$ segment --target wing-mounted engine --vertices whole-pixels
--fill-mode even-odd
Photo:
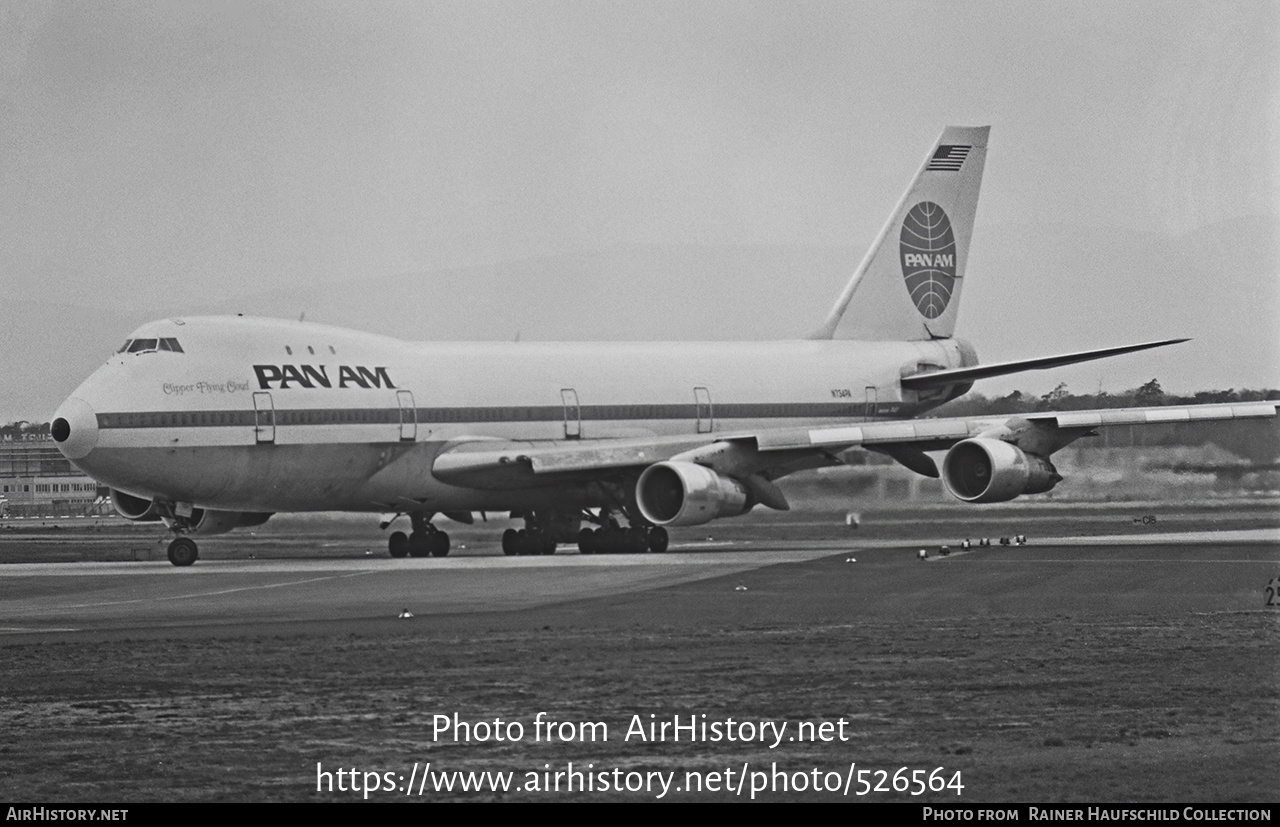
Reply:
[[[115,489],[110,489],[110,496],[114,510],[122,517],[131,521],[146,522],[157,522],[163,519],[153,500],[137,497]]]
[[[175,520],[171,504],[158,504],[150,499],[134,496],[112,488],[110,494],[114,510],[125,519],[140,522],[157,522],[163,520],[168,524],[181,523],[189,534],[211,535],[226,533],[235,528],[256,526],[264,523],[273,515],[269,513],[224,511],[198,508],[192,509],[190,516],[181,520]]]
[[[203,535],[212,535],[226,533],[236,528],[257,526],[263,524],[271,517],[273,513],[243,512],[222,511],[207,509],[194,509],[191,519],[191,528],[189,533]]]
[[[665,461],[649,466],[639,477],[636,487],[636,501],[641,514],[649,521],[660,526],[687,526],[704,524],[714,519],[742,514],[750,507],[750,496],[747,487],[737,480],[695,463],[683,461]]]
[[[943,479],[949,491],[960,500],[975,503],[1004,502],[1025,494],[1043,493],[1052,489],[1062,478],[1047,457],[1029,453],[1014,445],[998,439],[979,437],[960,441],[948,451],[943,462]]]

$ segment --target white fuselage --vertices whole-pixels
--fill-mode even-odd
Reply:
[[[132,334],[132,341],[172,341],[181,347],[117,353],[80,386],[55,414],[71,424],[63,453],[104,484],[139,497],[231,511],[394,510],[407,499],[428,503],[434,510],[498,510],[538,504],[547,491],[480,491],[446,484],[431,474],[435,456],[452,445],[482,439],[555,441],[708,434],[727,435],[746,430],[912,416],[953,395],[904,393],[899,378],[925,370],[962,367],[967,361],[957,341],[885,342],[810,340],[763,342],[541,343],[417,343],[308,323],[232,317],[151,322]]]

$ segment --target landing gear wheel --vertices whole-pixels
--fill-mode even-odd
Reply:
[[[429,549],[430,535],[422,532],[415,531],[408,537],[408,555],[415,558],[427,557],[429,553]]]
[[[540,545],[538,549],[542,555],[552,555],[556,553],[557,543],[553,536],[549,534],[539,535]]]
[[[431,556],[436,557],[443,557],[447,556],[450,550],[450,539],[448,533],[441,531],[436,531],[427,535],[427,547]]]
[[[615,554],[620,553],[623,549],[623,539],[625,535],[620,529],[612,527],[606,527],[599,530],[596,536],[596,548],[600,551],[607,554]]]
[[[388,541],[389,552],[391,557],[396,558],[403,558],[408,556],[410,543],[408,537],[404,532],[396,531],[391,534]]]
[[[623,549],[624,548],[625,553],[643,553],[649,551],[646,532],[644,528],[636,526],[631,526],[626,530]]]
[[[596,541],[596,532],[590,528],[584,528],[579,532],[577,542],[581,554],[592,554],[596,553],[598,549]]]
[[[512,528],[508,528],[503,532],[502,539],[502,549],[504,554],[508,556],[513,556],[519,554],[519,538],[517,530]]]
[[[168,548],[168,559],[174,566],[183,567],[192,565],[198,558],[198,548],[196,543],[188,537],[178,537],[171,542]]]
[[[669,545],[669,535],[665,528],[659,526],[649,529],[647,540],[649,550],[654,553],[665,553]]]

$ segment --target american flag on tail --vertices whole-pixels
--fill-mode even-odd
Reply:
[[[940,145],[937,149],[928,163],[927,170],[934,171],[959,171],[972,147],[968,145]]]

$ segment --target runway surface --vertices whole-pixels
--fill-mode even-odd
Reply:
[[[696,773],[744,767],[961,770],[965,794],[876,793],[862,800],[951,801],[1271,801],[1280,775],[1280,541],[1271,511],[1161,514],[1157,526],[1133,522],[1140,509],[1063,510],[1033,523],[1017,512],[964,524],[948,511],[904,524],[868,516],[855,532],[834,515],[687,532],[668,554],[508,558],[496,553],[491,526],[458,529],[456,557],[400,560],[369,553],[366,536],[262,536],[203,543],[199,563],[180,570],[163,561],[0,564],[0,729],[9,736],[0,756],[0,796],[16,801],[349,800],[363,795],[316,788],[317,763],[409,777],[412,767],[521,772],[587,764],[630,771]],[[621,738],[634,716],[707,715],[707,720],[846,721],[849,740],[819,743],[643,742]],[[452,742],[432,734],[437,715],[532,722],[537,711],[563,721],[608,723],[608,743]],[[541,793],[487,790],[413,795],[414,799],[538,800]],[[960,536],[1010,536],[1035,525],[1027,544],[958,550]],[[121,538],[96,535],[67,542],[77,560],[104,554]],[[557,792],[567,798],[653,800],[651,792]],[[765,800],[858,797],[774,789]],[[672,798],[732,799],[735,793],[684,790]],[[22,539],[5,537],[0,554],[25,560]],[[958,552],[937,556],[942,541]]]
[[[902,602],[952,606],[946,596],[928,593],[940,573],[918,569],[918,543],[809,541],[780,550],[757,543],[709,542],[681,543],[665,554],[517,557],[476,556],[394,560],[389,558],[228,560],[204,561],[183,570],[162,562],[16,564],[0,567],[0,634],[178,628],[396,619],[405,610],[416,616],[481,613],[533,608],[578,600],[630,594],[768,569],[780,565],[822,561],[861,605],[894,615]],[[969,596],[969,609],[1005,605],[1029,612],[1041,607],[1072,608],[1071,595],[1088,596],[1088,606],[1122,596],[1129,607],[1148,606],[1142,595],[1168,583],[1196,582],[1197,590],[1180,605],[1205,611],[1256,608],[1268,573],[1280,562],[1280,532],[1268,529],[1179,535],[1157,534],[1135,541],[1117,537],[1045,538],[1024,546],[996,546],[940,557],[934,544],[927,544],[932,563],[953,566],[944,577],[950,582],[968,567],[1001,569],[1002,588],[983,596]],[[1027,577],[1034,578],[1017,589],[1010,586]],[[870,583],[878,594],[860,594]],[[886,595],[894,595],[895,605],[884,605]],[[1045,573],[1050,564],[1062,571]]]
[[[652,555],[517,557],[465,557],[450,559],[404,559],[209,561],[181,571],[166,563],[21,564],[0,568],[0,585],[7,597],[0,605],[0,634],[39,631],[220,625],[394,618],[405,609],[416,615],[483,612],[528,608],[571,600],[640,591],[829,555],[830,549],[818,548],[805,551],[696,552]]]

